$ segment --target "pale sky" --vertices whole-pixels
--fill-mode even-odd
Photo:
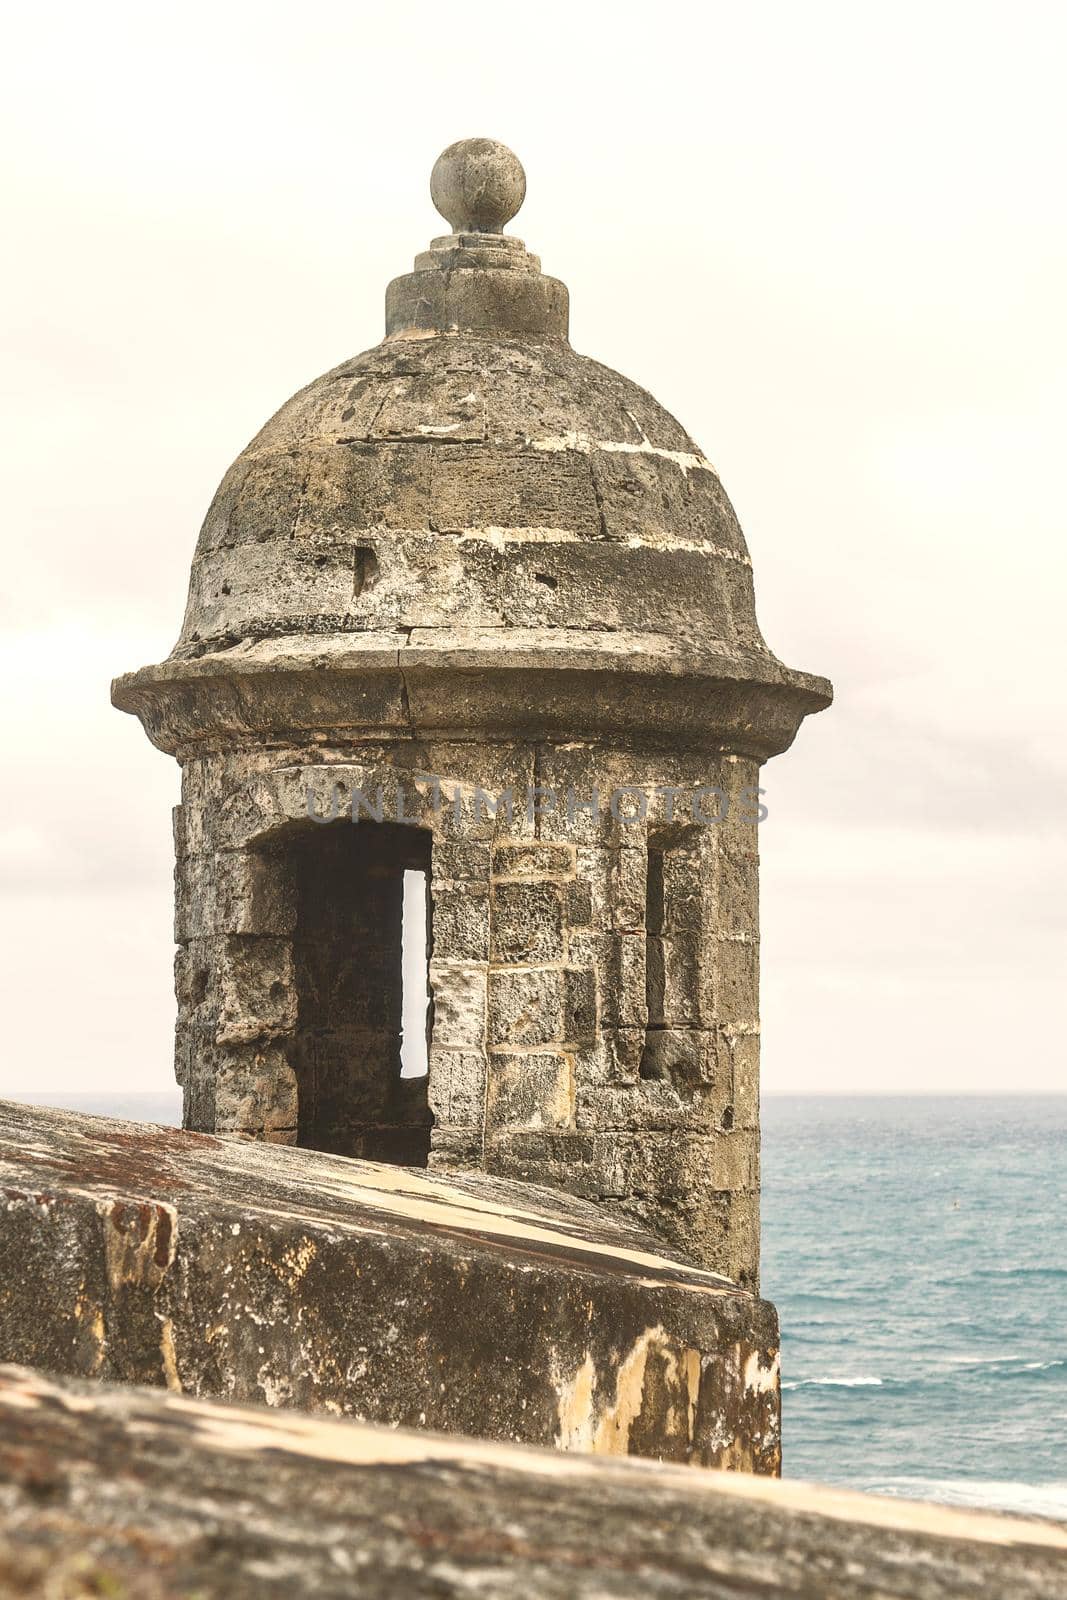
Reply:
[[[1016,1091],[1065,1089],[1064,498],[1067,240],[1063,6],[1024,3],[591,5],[250,3],[78,4],[9,5],[2,25],[0,139],[6,245],[0,265],[6,583],[0,616],[7,710],[0,831],[5,1042],[0,1091],[164,1090],[172,1085],[171,811],[178,771],[107,698],[112,675],[165,657],[177,634],[196,531],[226,466],[290,392],[383,336],[383,289],[443,227],[427,196],[432,160],[453,139],[483,134],[510,143],[528,170],[528,201],[512,228],[571,289],[573,345],[639,381],[678,416],[719,470],[748,535],[764,634],[786,663],[832,677],[838,697],[764,773],[770,815],[762,830],[764,1086],[767,1091]]]

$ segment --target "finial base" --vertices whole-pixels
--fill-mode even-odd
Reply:
[[[541,268],[540,258],[527,251],[522,241],[511,235],[460,232],[433,239],[428,250],[415,257],[415,271],[432,270],[452,271],[457,269],[480,268],[540,273]]]
[[[413,272],[392,281],[386,290],[386,337],[395,337],[420,331],[427,333],[482,331],[528,338],[567,341],[569,325],[569,296],[565,283],[531,270],[526,272],[480,267],[445,272],[437,268]]]

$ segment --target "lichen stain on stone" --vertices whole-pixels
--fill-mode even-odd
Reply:
[[[168,1317],[162,1317],[161,1321],[160,1340],[160,1350],[166,1387],[173,1392],[181,1393],[183,1388],[177,1367],[177,1355],[175,1343],[173,1321]]]
[[[256,1377],[256,1382],[263,1395],[267,1405],[274,1407],[291,1405],[293,1401],[293,1388],[289,1377],[275,1373],[268,1362],[259,1367]]]
[[[739,1433],[725,1446],[718,1464],[721,1470],[741,1473],[752,1474],[758,1470],[751,1441]]]
[[[681,1433],[687,1446],[693,1439],[702,1368],[701,1353],[694,1348],[678,1346],[660,1325],[644,1330],[616,1368],[614,1398],[598,1408],[596,1367],[590,1352],[570,1379],[557,1381],[559,1428],[556,1447],[568,1451],[623,1456],[630,1454],[632,1429],[647,1407],[659,1403],[664,1409],[656,1431],[676,1436]],[[653,1365],[658,1369],[656,1384],[649,1382]],[[664,1404],[664,1392],[670,1397]]]
[[[122,1307],[125,1290],[146,1289],[154,1299],[175,1259],[178,1229],[176,1208],[164,1202],[109,1200],[98,1201],[97,1210],[103,1221],[105,1267],[111,1292],[118,1307]],[[183,1387],[178,1373],[173,1321],[169,1316],[155,1312],[160,1324],[159,1347],[160,1366],[167,1389],[180,1393]],[[100,1309],[94,1318],[92,1330],[98,1353],[96,1368],[101,1367],[106,1357],[108,1338],[105,1310]]]
[[[296,1288],[301,1283],[317,1253],[315,1244],[312,1239],[305,1237],[286,1248],[282,1255],[279,1267],[275,1267],[268,1257],[268,1263],[275,1271],[280,1281],[287,1281],[280,1268],[284,1267],[288,1273],[288,1281],[291,1287]]]
[[[118,1294],[126,1285],[143,1285],[153,1290],[157,1289],[173,1262],[177,1243],[177,1214],[174,1207],[164,1202],[131,1202],[109,1198],[98,1202],[97,1209],[104,1222],[105,1262],[109,1283],[113,1292]]]
[[[104,1364],[106,1353],[106,1341],[105,1322],[102,1308],[81,1293],[74,1302],[73,1312],[75,1319],[85,1327],[94,1347],[92,1365],[89,1372],[90,1376],[98,1376]]]
[[[570,1380],[557,1379],[559,1428],[556,1441],[557,1447],[565,1451],[591,1452],[595,1449],[593,1429],[593,1396],[596,1385],[595,1366],[591,1355],[587,1353],[583,1362]]]
[[[687,1423],[687,1434],[690,1441],[694,1439],[700,1385],[703,1368],[703,1357],[697,1349],[687,1348],[685,1352],[685,1373],[688,1402]]]
[[[744,1364],[743,1377],[744,1388],[749,1393],[765,1394],[777,1392],[779,1382],[780,1358],[776,1351],[768,1366],[764,1366],[762,1359],[764,1352],[755,1348],[749,1354]]]

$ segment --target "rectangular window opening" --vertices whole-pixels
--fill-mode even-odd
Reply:
[[[693,1028],[699,978],[700,908],[700,846],[696,830],[677,826],[651,831],[648,842],[645,919],[646,949],[646,1035],[638,1073],[642,1079],[678,1081],[691,1074],[693,1053],[684,1036]]]
[[[428,963],[428,875],[424,870],[408,870],[404,871],[402,922],[402,969],[403,973],[401,1063],[400,1074],[401,1078],[419,1078],[428,1076],[428,1034],[429,1012]]]
[[[431,918],[428,902],[431,862],[430,833],[417,827],[362,818],[357,824],[341,819],[322,825],[310,821],[277,840],[296,888],[297,914],[292,943],[297,1005],[296,1027],[287,1051],[297,1083],[299,1146],[366,1159],[415,1166],[427,1166],[433,1120],[428,1097],[428,952]]]

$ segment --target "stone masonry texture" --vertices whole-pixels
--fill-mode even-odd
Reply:
[[[356,1600],[742,1600],[1057,1600],[1067,1592],[1067,1532],[1059,1525],[717,1473],[693,1473],[654,1463],[567,1457],[556,1453],[203,1401],[141,1389],[62,1381],[10,1366],[0,1369],[0,1590],[32,1600],[88,1595],[145,1600],[287,1600],[294,1595]]]
[[[652,1456],[684,1464],[774,1474],[780,1463],[778,1329],[773,1306],[662,1249],[647,1233],[569,1195],[474,1172],[468,1177],[0,1103],[0,1358],[70,1375],[165,1386],[173,1392],[551,1446],[570,1452]]]

